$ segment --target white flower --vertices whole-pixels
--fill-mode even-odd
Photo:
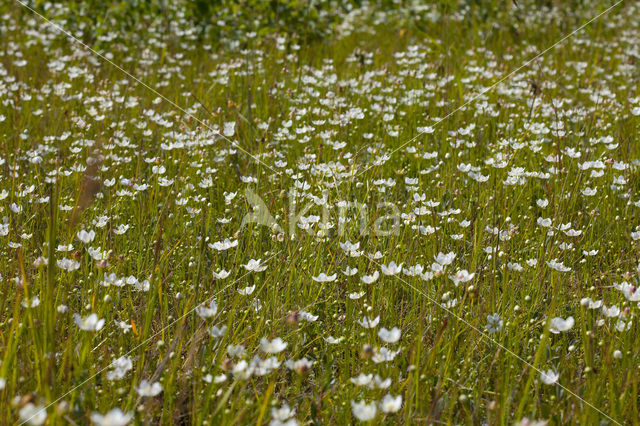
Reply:
[[[79,231],[77,235],[78,239],[85,244],[87,244],[91,242],[95,237],[95,232],[96,231],[92,230],[88,232],[83,229],[83,230]]]
[[[261,272],[267,269],[266,265],[262,265],[261,263],[261,259],[256,260],[252,259],[250,259],[246,265],[242,265],[245,269],[251,272]]]
[[[559,374],[550,369],[545,372],[541,372],[540,377],[541,380],[544,384],[551,385],[557,382],[559,377]]]
[[[88,247],[87,250],[90,255],[94,260],[99,261],[107,260],[109,256],[109,252],[107,251],[102,251],[100,247],[96,248]]]
[[[256,287],[255,285],[251,286],[248,286],[242,289],[239,289],[237,290],[238,294],[243,295],[251,295],[254,291]]]
[[[347,253],[350,252],[358,250],[360,246],[360,242],[352,243],[349,241],[347,241],[343,243],[339,243],[339,247],[344,251]]]
[[[348,276],[352,276],[356,274],[358,271],[358,269],[356,268],[352,268],[348,266],[345,268],[346,269],[342,271],[344,275]]]
[[[552,224],[552,220],[549,218],[543,218],[539,217],[537,220],[537,224],[540,226],[545,227],[550,227]]]
[[[216,315],[218,309],[217,302],[214,300],[210,301],[208,308],[205,304],[202,304],[196,307],[196,312],[198,316],[204,319],[212,317]]]
[[[74,320],[76,324],[81,330],[88,331],[97,331],[101,329],[104,325],[105,321],[104,319],[98,319],[97,314],[93,313],[88,316],[83,318],[79,314],[75,313],[74,316]]]
[[[116,359],[112,362],[113,370],[106,373],[106,378],[109,380],[117,380],[121,379],[125,376],[127,372],[131,370],[133,366],[131,359],[125,356]]]
[[[374,382],[376,387],[380,389],[387,389],[392,383],[392,379],[390,378],[383,379],[378,375],[377,374],[374,378]]]
[[[562,272],[566,272],[571,271],[571,268],[569,267],[564,266],[562,262],[559,262],[554,259],[555,260],[548,261],[546,262],[549,267],[555,270]]]
[[[357,386],[369,386],[373,381],[373,374],[365,374],[361,373],[358,377],[352,378],[350,379],[351,383],[352,383]]]
[[[230,137],[234,136],[236,123],[234,122],[225,122],[224,125],[223,131],[223,135],[226,137]]]
[[[442,266],[446,266],[451,264],[455,258],[456,254],[452,252],[445,254],[441,253],[443,252],[439,252],[437,256],[434,257],[437,263]]]
[[[134,415],[130,413],[125,413],[118,408],[111,409],[106,415],[102,415],[96,412],[92,413],[90,418],[92,422],[99,426],[124,426],[128,424]]]
[[[471,280],[472,280],[475,275],[475,273],[469,273],[467,270],[463,269],[464,270],[460,270],[454,275],[449,276],[449,277],[453,282],[455,286],[457,286],[461,283],[465,283]]]
[[[381,328],[378,333],[378,335],[381,339],[387,343],[394,343],[398,341],[400,339],[401,335],[401,330],[396,327],[392,328],[394,329],[388,330],[385,328]]]
[[[276,419],[272,419],[269,424],[269,426],[299,426],[299,424],[297,420],[293,418],[286,421],[281,421]]]
[[[525,417],[520,420],[520,421],[516,423],[516,426],[548,426],[548,422],[545,420],[532,420],[526,417]]]
[[[376,414],[377,408],[375,403],[368,404],[364,401],[357,402],[351,401],[352,410],[353,414],[358,420],[363,421],[368,421],[374,418]]]
[[[227,271],[223,269],[217,272],[213,272],[213,277],[216,279],[223,279],[227,278],[230,274],[231,273]]]
[[[620,319],[617,320],[615,327],[617,331],[622,332],[626,330],[630,329],[631,325],[632,325],[632,321],[630,321],[627,323]]]
[[[360,292],[353,292],[349,294],[348,295],[349,299],[353,300],[357,300],[364,296],[366,292],[362,291]]]
[[[281,352],[287,347],[287,343],[283,341],[279,336],[271,341],[267,340],[266,338],[262,338],[260,344],[260,349],[267,353],[272,353],[272,354]]]
[[[162,390],[162,385],[158,382],[151,384],[146,380],[142,380],[140,384],[136,389],[139,395],[145,397],[154,397],[158,395]]]
[[[231,357],[236,356],[242,356],[246,353],[246,348],[241,344],[235,345],[231,345],[231,344],[227,346],[227,352]]]
[[[241,380],[245,380],[251,377],[253,373],[253,368],[250,368],[246,360],[242,360],[233,367],[232,372],[235,377]]]
[[[38,296],[34,296],[34,297],[29,300],[30,299],[24,299],[21,303],[22,306],[26,308],[32,308],[36,307],[40,305],[40,300]]]
[[[551,320],[549,328],[550,331],[555,334],[566,331],[572,328],[575,322],[573,317],[569,316],[566,320],[560,317],[556,317]]]
[[[320,317],[312,314],[303,310],[302,309],[299,313],[301,319],[310,322],[314,322]]]
[[[409,276],[415,276],[420,275],[424,272],[424,268],[421,264],[416,264],[416,265],[408,267],[409,268],[404,268],[402,272],[406,275]]]
[[[129,230],[129,225],[125,224],[120,224],[112,231],[117,235],[122,235],[127,232],[128,228]]]
[[[495,315],[488,315],[487,318],[488,323],[489,324],[485,325],[485,329],[491,334],[501,331],[503,324],[503,320],[501,320],[498,314],[493,314]]]
[[[19,414],[21,421],[30,425],[34,426],[38,426],[44,424],[47,418],[46,408],[41,406],[37,406],[30,402],[25,405],[19,410]]]
[[[274,407],[271,408],[271,415],[273,419],[280,421],[285,421],[295,415],[295,409],[291,409],[288,404],[285,403],[282,407],[278,408]]]
[[[403,264],[398,265],[393,261],[391,261],[388,266],[383,264],[381,266],[381,270],[383,274],[388,275],[395,275],[401,271],[402,270],[402,266]]]
[[[379,277],[380,273],[376,270],[372,275],[365,275],[361,277],[361,281],[365,283],[366,284],[370,284],[376,281]]]
[[[344,340],[344,337],[334,338],[333,336],[329,336],[329,337],[323,339],[328,343],[331,344],[337,344]]]
[[[312,277],[313,280],[317,282],[330,282],[334,281],[337,277],[337,274],[329,275],[329,276],[324,273],[320,273],[318,276],[314,277]]]
[[[602,300],[593,301],[592,299],[587,297],[588,298],[583,298],[580,300],[580,304],[585,307],[587,307],[590,309],[599,309],[603,304]]]
[[[238,240],[234,240],[232,241],[227,238],[226,237],[224,241],[219,241],[212,244],[208,244],[210,248],[212,248],[218,251],[224,251],[230,249],[230,248],[238,246]]]
[[[621,313],[620,308],[619,308],[615,305],[608,308],[605,306],[602,307],[602,313],[607,317],[616,317]]]
[[[373,328],[377,326],[380,320],[379,316],[374,319],[369,318],[367,317],[363,317],[363,319],[357,321],[361,326],[368,329]]]
[[[507,265],[506,265],[508,269],[518,272],[522,272],[524,269],[520,264],[516,262],[512,263],[513,262],[507,262]]]
[[[393,361],[400,352],[400,350],[396,351],[392,351],[385,347],[380,348],[376,348],[373,355],[372,359],[376,364],[379,363]]]
[[[80,265],[80,263],[76,261],[71,259],[64,258],[62,259],[57,260],[57,265],[62,269],[68,272],[70,272],[79,269]]]
[[[212,326],[208,331],[209,334],[214,338],[219,338],[224,336],[226,332],[227,328],[226,324],[225,326],[220,327],[216,326]]]
[[[308,370],[313,364],[314,362],[305,358],[301,358],[303,359],[295,360],[288,360],[285,362],[285,366],[291,370],[293,370],[299,372]]]
[[[395,397],[387,393],[381,402],[381,408],[383,412],[388,413],[392,413],[397,412],[401,408],[402,404],[402,397],[403,396],[399,395]]]

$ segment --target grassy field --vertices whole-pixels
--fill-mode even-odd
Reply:
[[[0,2],[0,424],[209,424],[334,425],[353,424],[639,424],[640,338],[637,321],[640,273],[640,86],[640,10],[635,2],[582,1],[518,1],[367,4],[340,13],[324,40],[277,28],[271,32],[232,31],[237,22],[214,22],[207,32],[186,15],[183,1],[163,3],[163,12],[121,16],[115,7],[95,14],[81,2]]]

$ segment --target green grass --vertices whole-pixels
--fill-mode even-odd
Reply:
[[[463,105],[613,3],[555,4],[554,10],[520,1],[466,7],[444,1],[431,8],[442,13],[438,20],[416,20],[412,4],[363,11],[347,32],[334,29],[332,41],[305,42],[290,35],[239,38],[238,49],[198,37],[176,3],[168,7],[168,20],[145,14],[119,28],[117,18],[86,27],[63,6],[46,14],[164,96],[165,100],[54,30],[16,2],[0,4],[0,222],[0,297],[0,424],[20,423],[45,406],[48,424],[88,424],[115,407],[133,415],[134,424],[269,424],[273,408],[289,404],[299,424],[348,424],[358,422],[351,401],[381,402],[386,394],[403,397],[400,410],[384,414],[379,404],[372,424],[514,424],[527,417],[555,424],[638,424],[639,344],[636,303],[613,285],[638,282],[638,241],[632,238],[640,222],[638,118],[637,6],[625,2],[477,99]],[[391,261],[431,271],[436,255],[451,252],[457,256],[444,272],[431,278],[379,272]],[[253,223],[240,227],[251,206],[244,193],[248,187],[262,199],[282,231]],[[237,367],[274,355],[280,365],[265,374],[246,377]],[[95,313],[105,324],[98,332],[81,330],[73,318]],[[121,379],[109,378],[112,361],[125,355],[133,366]],[[361,373],[391,380],[388,389],[352,383]],[[552,317],[575,318],[573,327],[556,335],[548,330]],[[580,303],[586,296],[621,311],[611,317]],[[280,337],[288,346],[272,355],[261,350],[261,340]],[[143,397],[137,390],[142,380],[161,383],[162,393]],[[387,344],[377,335],[381,327],[401,329],[400,341]],[[195,307],[217,300],[217,313],[208,319],[196,314]],[[456,287],[449,276],[464,268],[475,276]],[[501,330],[490,335],[484,328],[493,313],[503,321]],[[393,360],[378,362],[374,354],[381,346],[397,352]],[[540,371],[558,371],[559,385],[542,384]],[[359,241],[361,256],[350,256],[339,244]],[[253,273],[241,266],[260,258],[267,270]],[[221,251],[209,246],[228,237],[238,245]],[[95,239],[85,244],[77,237],[80,230],[95,231]],[[72,272],[56,266],[62,258],[79,262]],[[366,212],[338,207],[341,201],[361,203]],[[312,360],[310,367],[287,368],[285,361]],[[381,321],[371,330],[358,323],[364,316]],[[232,137],[220,136],[227,122],[237,123]],[[547,265],[555,259],[572,270],[561,273]],[[245,354],[229,355],[228,345],[244,345]],[[211,327],[227,326],[223,337],[210,336]],[[360,281],[377,270],[381,276],[371,285]],[[334,281],[316,282],[320,273],[338,275]],[[551,229],[537,224],[539,218],[551,218]],[[102,261],[90,255],[96,248],[105,253]],[[222,268],[230,273],[225,279],[213,277]],[[342,273],[347,266],[359,271],[350,277]],[[433,133],[419,134],[423,126],[434,126]],[[467,165],[487,180],[472,178]],[[40,305],[23,307],[36,295]],[[310,218],[310,231],[298,226]],[[319,317],[309,322],[302,311]],[[250,295],[237,291],[256,286]],[[334,345],[328,336],[345,338]],[[519,262],[522,272],[507,267]]]

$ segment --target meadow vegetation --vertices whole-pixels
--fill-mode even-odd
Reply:
[[[640,219],[640,92],[640,8],[630,2],[584,1],[243,1],[118,1],[0,2],[0,424],[340,424],[637,424],[640,351],[638,327]]]

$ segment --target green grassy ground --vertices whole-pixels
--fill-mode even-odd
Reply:
[[[530,60],[611,6],[612,2],[552,3],[552,8],[520,1],[470,6],[445,2],[421,8],[408,3],[390,9],[362,6],[336,24],[330,41],[309,41],[290,34],[229,36],[221,43],[200,36],[177,3],[169,5],[165,16],[143,15],[124,25],[116,18],[89,25],[64,6],[38,5],[38,11],[94,48],[103,58],[62,34],[20,3],[2,2],[0,13],[0,423],[45,424],[346,424],[368,421],[374,424],[527,424],[528,419],[558,424],[638,424],[639,342],[637,327],[640,225],[638,49],[638,7],[625,1],[537,59]]]

